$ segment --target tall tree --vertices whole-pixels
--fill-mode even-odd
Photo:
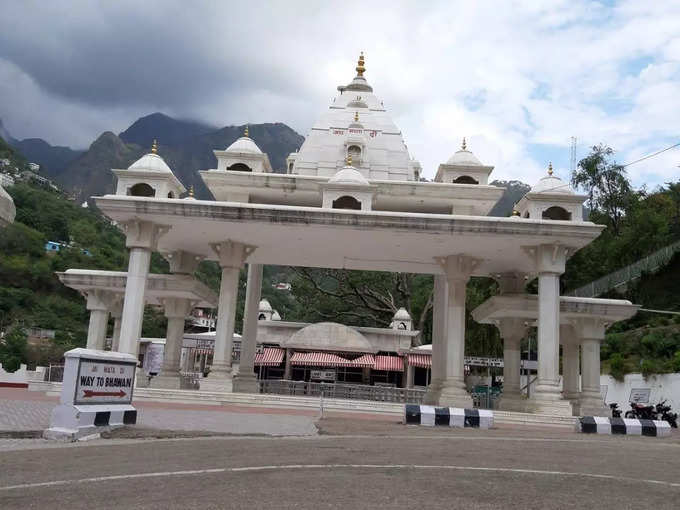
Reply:
[[[618,236],[621,231],[621,225],[627,208],[635,198],[635,194],[626,175],[625,168],[613,161],[614,150],[607,145],[601,144],[593,147],[591,153],[579,162],[571,177],[571,182],[574,187],[582,188],[586,191],[588,198],[588,206],[591,212],[596,210],[605,215],[614,235]]]

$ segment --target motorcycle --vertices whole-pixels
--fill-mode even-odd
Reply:
[[[618,407],[618,403],[610,403],[609,406],[611,410],[612,416],[614,418],[620,418],[621,416],[621,412],[622,412]]]
[[[677,421],[678,413],[671,413],[671,407],[666,404],[666,400],[664,400],[657,404],[655,409],[657,415],[657,419],[668,422],[672,428],[678,428]]]
[[[644,405],[633,402],[630,402],[631,410],[625,413],[625,418],[656,420],[656,413],[655,406],[651,405]]]

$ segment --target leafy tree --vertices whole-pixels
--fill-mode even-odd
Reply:
[[[0,343],[0,362],[5,370],[9,372],[13,372],[17,370],[21,364],[25,362],[27,358],[27,336],[23,328],[17,326],[11,329],[4,337]]]
[[[588,198],[588,207],[591,211],[598,210],[605,214],[615,235],[620,234],[621,222],[627,208],[635,196],[626,175],[625,168],[612,161],[614,150],[605,145],[592,146],[592,152],[580,161],[571,178],[572,186],[585,188]]]
[[[621,353],[616,353],[611,357],[609,361],[610,373],[615,380],[619,381],[623,381],[626,371],[626,366],[625,359]]]

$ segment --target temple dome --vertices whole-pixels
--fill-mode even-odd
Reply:
[[[364,176],[353,167],[349,166],[345,166],[329,179],[328,183],[359,186],[368,186],[369,183]]]
[[[259,304],[259,311],[262,312],[271,312],[272,308],[268,300],[266,299],[262,299]]]
[[[454,153],[448,160],[446,164],[448,165],[463,166],[483,166],[479,159],[471,152],[467,148],[466,141],[464,137],[463,139],[461,149]]]
[[[159,155],[153,152],[144,155],[130,166],[128,170],[168,173],[172,173],[171,169]]]
[[[230,145],[226,150],[228,152],[246,153],[257,154],[262,154],[262,151],[260,149],[250,137],[246,136],[242,136]]]
[[[401,307],[397,311],[393,317],[394,320],[411,320],[411,317],[405,308]]]
[[[573,195],[574,191],[570,188],[569,184],[564,182],[558,177],[553,174],[552,165],[550,165],[547,176],[542,177],[530,190],[531,193],[560,193]]]

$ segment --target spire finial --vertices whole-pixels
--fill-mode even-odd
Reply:
[[[363,52],[361,52],[360,55],[356,69],[357,73],[358,76],[363,77],[363,73],[366,71],[364,63],[365,64]]]
[[[347,157],[346,158],[346,166],[352,166],[352,158],[351,154],[348,153]]]
[[[194,198],[194,185],[192,184],[189,190],[189,196],[190,198]]]
[[[154,139],[152,144],[151,151],[152,154],[157,154],[158,149],[157,145],[157,141],[158,140]]]
[[[357,122],[359,121],[359,116],[358,111],[356,111],[354,117],[354,121]]]
[[[465,151],[467,150],[466,141],[465,137],[463,137],[462,141],[461,150]]]
[[[553,169],[552,164],[553,163],[549,162],[548,171],[548,175],[551,176],[553,175]]]
[[[249,137],[249,127],[250,126],[246,125],[244,131],[244,135],[245,137]]]

